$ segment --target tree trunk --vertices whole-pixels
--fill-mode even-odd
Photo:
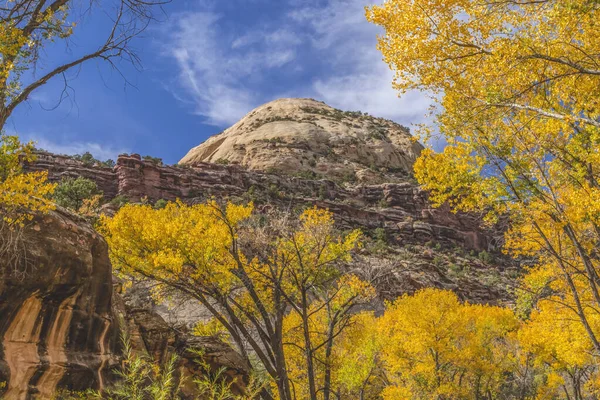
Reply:
[[[308,305],[307,300],[306,291],[302,291],[302,320],[304,337],[307,372],[309,388],[309,392],[310,400],[317,400],[315,379],[314,372],[314,368],[312,350],[312,345],[309,328]]]

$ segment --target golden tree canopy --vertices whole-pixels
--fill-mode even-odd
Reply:
[[[14,136],[0,135],[0,211],[3,222],[10,226],[20,225],[32,218],[34,212],[46,212],[53,209],[54,205],[48,198],[56,186],[47,182],[47,172],[22,173],[22,162],[33,160],[33,143],[23,144]]]
[[[455,210],[484,210],[489,221],[496,221],[499,215],[509,216],[510,226],[506,235],[506,250],[517,256],[522,255],[537,258],[539,268],[548,275],[540,294],[558,290],[564,298],[563,310],[580,321],[598,356],[600,352],[599,332],[593,321],[600,308],[600,185],[600,3],[595,0],[476,1],[466,0],[389,0],[382,5],[367,9],[367,19],[385,28],[385,34],[379,38],[379,47],[390,67],[397,72],[394,84],[399,90],[421,89],[433,94],[438,106],[434,122],[448,144],[441,153],[424,151],[415,166],[416,179],[428,189],[435,204],[449,203]],[[533,308],[540,296],[528,296]]]

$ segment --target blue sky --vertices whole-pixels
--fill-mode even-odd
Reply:
[[[191,148],[231,125],[256,106],[281,97],[313,97],[341,109],[366,111],[374,115],[389,118],[406,125],[423,122],[430,101],[421,93],[409,93],[399,98],[391,86],[393,75],[376,49],[376,39],[379,29],[367,23],[364,17],[364,7],[370,0],[174,0],[165,9],[165,16],[134,44],[143,61],[143,69],[138,72],[124,64],[123,73],[134,86],[126,86],[121,76],[99,62],[92,62],[69,74],[69,97],[56,107],[62,94],[63,80],[57,79],[35,93],[28,102],[16,109],[6,130],[38,142],[38,146],[56,152],[71,154],[90,151],[99,159],[114,158],[120,152],[133,152],[161,157],[168,163],[175,163]],[[71,58],[97,43],[107,25],[99,11],[81,21],[66,50],[62,43],[49,49],[37,72]]]

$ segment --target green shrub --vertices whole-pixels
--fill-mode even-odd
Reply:
[[[485,251],[481,251],[478,255],[479,260],[487,264],[489,264],[493,262],[494,261],[494,257],[491,254],[484,250]]]
[[[448,267],[449,271],[455,275],[459,275],[462,271],[463,267],[454,263],[451,263]]]
[[[86,166],[90,167],[97,163],[101,162],[95,158],[94,157],[90,152],[84,152],[86,153],[80,155],[78,154],[71,157],[74,159],[80,161]]]
[[[162,158],[154,157],[147,155],[142,157],[143,160],[146,161],[150,162],[159,166],[163,166],[163,162]]]
[[[293,175],[299,178],[310,180],[314,180],[319,178],[319,175],[316,173],[310,170],[302,170]]]
[[[440,256],[435,256],[433,260],[433,264],[437,266],[441,266],[444,262],[444,258]]]
[[[101,194],[95,182],[89,179],[81,177],[75,178],[67,178],[62,180],[57,187],[53,195],[53,198],[57,205],[76,211],[80,209],[86,199],[90,199],[96,195]]]
[[[125,204],[129,203],[129,199],[126,197],[122,195],[118,195],[110,201],[110,203],[118,208],[120,208],[124,206]]]
[[[168,201],[164,199],[160,199],[155,202],[154,207],[156,209],[161,209],[165,208],[168,203]]]
[[[318,190],[318,197],[320,200],[324,200],[329,198],[329,194],[327,188],[324,186],[320,186]]]
[[[381,242],[387,243],[387,234],[385,230],[386,229],[379,227],[381,228],[376,228],[373,232],[373,237],[376,241]]]

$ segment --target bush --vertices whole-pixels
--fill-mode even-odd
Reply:
[[[160,199],[155,202],[154,207],[156,209],[160,209],[165,208],[168,203],[168,201],[164,199]]]
[[[153,157],[148,155],[146,155],[142,157],[143,160],[157,165],[160,166],[164,165],[163,164],[163,162],[162,158]]]
[[[97,163],[100,163],[100,161],[94,158],[92,154],[89,152],[85,152],[84,154],[80,155],[78,154],[73,156],[73,159],[80,161],[86,166],[90,167]]]
[[[107,160],[102,162],[101,161],[101,166],[110,168],[114,168],[115,166],[116,165],[114,160],[110,159]]]
[[[118,208],[120,208],[124,206],[125,204],[129,203],[129,199],[126,197],[122,195],[118,195],[110,201],[110,203]]]
[[[273,183],[269,185],[268,190],[268,195],[272,198],[278,199],[283,197],[277,185]]]
[[[387,234],[385,230],[386,229],[379,227],[381,228],[376,228],[373,233],[373,237],[376,241],[380,242],[387,243]]]
[[[85,200],[91,199],[96,195],[101,194],[95,182],[86,178],[79,177],[77,178],[67,178],[62,180],[55,190],[53,198],[57,205],[66,208],[77,211],[81,208]]]
[[[481,251],[478,256],[479,260],[487,264],[489,264],[493,262],[494,261],[494,257],[491,254],[484,250],[485,251]]]

